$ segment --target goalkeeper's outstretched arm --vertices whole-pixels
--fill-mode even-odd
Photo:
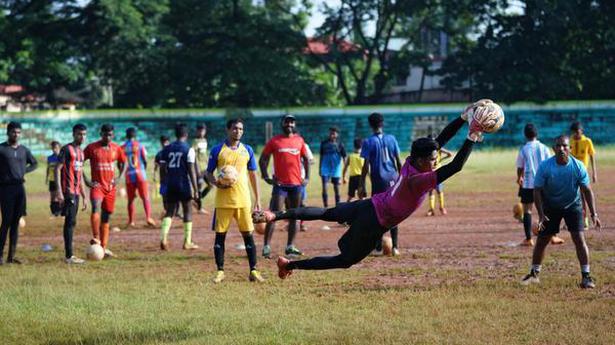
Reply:
[[[443,182],[455,174],[462,170],[465,163],[469,157],[472,151],[475,141],[470,139],[466,139],[463,144],[461,148],[454,157],[453,161],[447,164],[436,170],[437,178],[437,183],[439,184]]]
[[[449,123],[441,132],[436,139],[436,140],[441,148],[459,131],[466,121],[462,116],[460,116]]]

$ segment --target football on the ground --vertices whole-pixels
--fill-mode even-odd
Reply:
[[[469,111],[468,115],[468,119],[474,122],[486,133],[493,133],[498,131],[503,126],[505,119],[504,113],[501,107],[496,103],[489,99],[481,99],[473,104],[467,111]]]
[[[102,246],[98,244],[92,244],[87,248],[86,252],[86,256],[89,260],[98,261],[102,260],[104,257],[105,252]]]
[[[265,235],[266,223],[256,223],[255,222],[254,227],[255,232],[261,235]]]
[[[523,207],[521,203],[518,203],[514,205],[513,210],[513,217],[519,221],[522,221],[523,219]]]
[[[391,237],[387,236],[383,236],[382,241],[382,245],[383,255],[390,256],[392,256],[393,252],[393,245]]]
[[[539,230],[539,225],[538,223],[534,223],[532,226],[531,230],[532,230],[533,235],[538,236],[538,235],[540,231]]]
[[[230,186],[229,187],[233,185],[237,182],[238,178],[238,173],[237,169],[233,166],[229,165],[226,165],[219,170],[218,178],[219,182],[226,186]]]

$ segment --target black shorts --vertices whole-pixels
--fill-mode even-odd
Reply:
[[[387,191],[390,187],[394,185],[395,181],[395,180],[388,181],[378,180],[372,178],[372,195],[378,194]]]
[[[171,203],[186,202],[191,200],[192,198],[190,191],[179,191],[167,190],[165,197],[166,199],[165,203]]]
[[[361,180],[361,176],[359,175],[355,175],[357,176],[350,176],[348,186],[348,195],[350,198],[354,198],[356,193],[358,192],[358,189],[360,185]]]
[[[350,228],[346,231],[338,241],[338,245],[341,254],[347,262],[356,263],[368,256],[376,247],[381,240],[382,236],[388,229],[380,225],[378,221],[375,209],[370,199],[346,203],[341,203],[335,207],[336,217],[340,223],[346,223],[350,224]]]
[[[525,204],[529,204],[534,203],[534,197],[533,193],[534,189],[522,188],[520,186],[518,194],[521,200],[521,203]]]
[[[564,219],[566,225],[569,232],[579,232],[584,230],[582,207],[580,203],[572,206],[567,209],[561,210],[554,210],[546,208],[544,210],[545,216],[549,219],[546,223],[543,231],[539,232],[538,236],[549,236],[557,234],[559,232],[561,220]]]
[[[48,191],[51,192],[55,192],[59,189],[57,189],[57,184],[55,182],[51,182],[50,180],[48,187]]]

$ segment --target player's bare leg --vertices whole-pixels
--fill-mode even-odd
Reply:
[[[101,206],[102,200],[95,199],[91,200],[91,204],[92,210],[90,219],[92,234],[92,240],[89,242],[92,244],[100,244],[101,242],[100,236],[101,220],[101,216],[100,214],[101,210]]]
[[[285,251],[285,255],[304,255],[299,249],[294,246],[294,241],[296,236],[297,230],[297,219],[289,219],[288,230],[288,234],[287,245]],[[296,193],[288,193],[288,203],[290,209],[298,208],[301,202],[301,193],[300,192]]]
[[[580,286],[583,288],[595,288],[595,283],[593,279],[590,275],[589,250],[585,238],[583,231],[578,231],[576,232],[570,232],[572,240],[575,245],[576,253],[581,267],[582,279]]]

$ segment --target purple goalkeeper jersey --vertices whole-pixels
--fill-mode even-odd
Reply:
[[[424,172],[420,172],[410,164],[410,159],[407,158],[394,185],[385,192],[374,195],[371,199],[375,209],[379,223],[383,226],[388,228],[397,225],[412,214],[421,204],[430,190],[435,188],[437,184],[437,175],[435,171]]]

